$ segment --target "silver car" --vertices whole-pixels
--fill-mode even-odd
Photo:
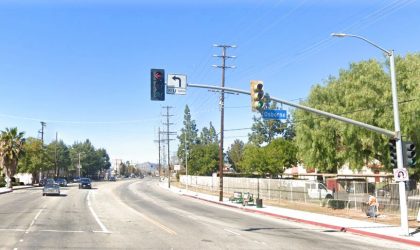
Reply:
[[[43,196],[50,195],[60,195],[60,186],[58,184],[52,183],[47,183],[43,188]]]

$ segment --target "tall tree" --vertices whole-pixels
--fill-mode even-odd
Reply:
[[[83,143],[79,142],[75,142],[72,146],[70,150],[70,154],[72,162],[72,165],[77,166],[79,158],[79,152],[80,154],[80,159],[82,168],[81,169],[81,175],[91,177],[96,179],[99,169],[98,162],[98,156],[96,150],[88,138]]]
[[[6,187],[13,189],[11,178],[16,174],[16,169],[18,164],[19,158],[23,152],[23,146],[25,141],[24,137],[24,132],[19,132],[15,126],[14,128],[7,128],[3,131],[1,131],[0,138],[0,161],[2,167],[5,171],[7,184]]]
[[[237,165],[239,172],[243,173],[250,174],[256,173],[260,175],[267,172],[267,159],[265,156],[265,152],[263,148],[256,145],[252,143],[249,143],[244,146],[244,151],[242,160],[238,166]]]
[[[211,175],[212,173],[217,171],[218,167],[218,145],[214,143],[205,145],[201,144],[197,144],[192,146],[190,152],[190,158],[188,163],[189,165],[189,173],[193,175]]]
[[[296,166],[297,162],[297,153],[298,151],[294,141],[287,140],[283,138],[276,138],[269,144],[263,148],[265,157],[266,157],[267,171],[269,173],[272,175],[279,174],[283,173],[285,169],[291,167]]]
[[[23,147],[24,154],[18,164],[17,168],[17,172],[22,173],[32,173],[32,183],[35,183],[39,178],[39,172],[42,170],[46,170],[52,168],[51,162],[45,149],[43,146],[42,141],[36,138],[31,137],[27,138]]]
[[[238,139],[236,139],[231,145],[228,150],[227,153],[228,160],[229,162],[235,170],[240,169],[240,165],[242,160],[243,160],[244,150],[244,142]]]
[[[262,117],[258,117],[254,116],[253,119],[253,124],[251,128],[252,133],[248,134],[249,141],[255,145],[259,146],[265,143],[269,143],[279,135],[283,135],[287,127],[287,123],[284,123],[279,120],[263,120]],[[277,109],[277,105],[274,101],[270,106],[270,109]]]
[[[200,135],[200,143],[205,145],[213,143],[218,143],[218,139],[216,131],[212,123],[210,121],[209,128],[205,127],[203,127],[201,132]]]
[[[387,142],[388,138],[377,133],[352,125],[313,115],[301,110],[297,110],[294,115],[296,122],[296,140],[299,150],[299,154],[305,165],[309,167],[314,167],[326,172],[334,172],[345,163],[349,164],[350,168],[357,169],[376,160],[382,163],[386,168],[390,168]],[[322,85],[315,85],[311,91],[308,100],[302,104],[318,109],[348,117],[352,119],[390,130],[394,130],[390,76],[380,63],[375,60],[370,60],[351,64],[348,70],[340,70],[338,77],[331,77]],[[419,142],[420,112],[420,88],[418,83],[420,79],[420,54],[412,54],[405,57],[397,57],[396,62],[399,102],[400,100],[400,112],[401,128],[404,140]]]
[[[55,176],[57,177],[61,176],[65,173],[67,173],[71,164],[70,152],[68,147],[62,140],[58,141],[59,142],[53,141],[47,145],[47,150],[48,158],[50,161],[50,165],[52,165],[54,170],[55,170]]]
[[[184,120],[183,122],[184,126],[181,130],[181,134],[177,137],[179,141],[177,153],[178,159],[183,162],[185,162],[185,148],[187,145],[187,151],[188,153],[188,148],[193,148],[191,147],[199,142],[198,135],[198,130],[194,119],[193,121],[191,115],[188,105],[185,106],[184,115]]]

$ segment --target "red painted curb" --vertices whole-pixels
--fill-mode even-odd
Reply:
[[[224,203],[217,201],[213,201],[191,195],[183,194],[185,196],[212,203],[229,207],[240,209],[249,212],[266,215],[274,217],[307,224],[313,225],[345,232],[348,232],[360,235],[373,237],[381,239],[384,239],[401,243],[403,243],[415,246],[420,246],[420,242],[412,240],[400,238],[397,237],[380,234],[365,231],[357,229],[337,226],[308,220],[295,218],[283,215],[276,214],[268,212],[255,210],[244,207],[240,207]]]

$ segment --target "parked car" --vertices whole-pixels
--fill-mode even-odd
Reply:
[[[116,181],[116,177],[115,176],[111,176],[109,179],[109,181]]]
[[[60,195],[60,186],[58,184],[54,183],[46,183],[43,189],[43,196],[52,195]]]
[[[84,188],[86,188],[91,189],[92,187],[91,183],[91,179],[89,178],[81,178],[80,181],[79,185],[79,189]]]
[[[74,183],[79,183],[81,178],[79,177],[75,177],[73,180]]]
[[[48,184],[56,184],[56,181],[52,178],[45,178],[41,180],[39,184],[39,186],[44,186]]]
[[[67,186],[67,182],[66,179],[62,178],[57,178],[56,177],[55,182],[62,187],[66,187]]]
[[[39,182],[39,186],[45,186],[46,182],[46,181],[45,177],[43,180],[42,178]]]

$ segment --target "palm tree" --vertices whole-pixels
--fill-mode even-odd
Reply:
[[[3,131],[1,131],[0,136],[0,164],[4,171],[6,175],[7,187],[12,189],[12,183],[11,178],[15,175],[19,157],[23,152],[23,145],[25,140],[23,137],[25,132],[18,132],[17,127],[13,128],[7,128]]]

